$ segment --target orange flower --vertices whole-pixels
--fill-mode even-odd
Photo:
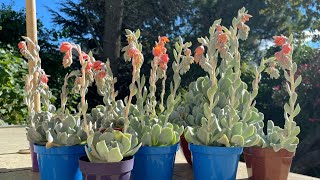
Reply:
[[[282,53],[286,55],[290,53],[292,49],[290,45],[290,44],[287,43],[283,45],[282,48]]]
[[[171,41],[167,38],[169,37],[163,36],[160,38],[161,42],[166,43]]]
[[[90,62],[87,62],[86,69],[85,67],[86,72],[89,72],[93,66],[94,65]]]
[[[89,59],[89,55],[84,52],[81,53],[83,60],[88,60]]]
[[[39,78],[42,83],[47,84],[49,80],[47,75],[45,74],[41,74]]]
[[[224,44],[228,41],[228,37],[226,33],[222,33],[218,35],[218,42]]]
[[[285,36],[281,35],[282,36],[274,36],[273,39],[274,37],[274,42],[276,45],[277,46],[281,46],[285,44],[287,39]]]
[[[160,57],[160,61],[165,62],[163,63],[168,63],[169,59],[168,54],[164,54]]]
[[[104,65],[104,63],[100,61],[95,61],[92,66],[95,71],[97,71],[101,70]]]
[[[68,51],[64,54],[66,55],[64,56],[62,64],[63,64],[64,68],[69,67],[72,63],[72,55],[71,57],[70,51]]]
[[[245,22],[249,21],[249,20],[252,16],[249,14],[243,14],[241,20],[243,21],[241,22]]]
[[[108,74],[104,71],[99,71],[101,72],[97,73],[96,77],[100,79],[102,79],[106,77],[107,75]]]
[[[137,52],[138,54],[138,50],[134,47],[130,47],[132,48],[129,48],[127,52],[129,57],[132,58]]]
[[[60,52],[66,52],[70,50],[72,46],[71,45],[69,42],[62,42],[62,43],[60,47]]]
[[[161,55],[162,53],[162,47],[158,45],[156,45],[153,49],[153,55],[157,57]]]
[[[195,50],[195,55],[202,55],[204,52],[204,46],[198,46]]]
[[[195,55],[194,58],[195,63],[198,64],[199,64],[201,57],[201,55]]]
[[[25,49],[26,47],[26,42],[24,41],[20,41],[18,44],[18,48],[21,49]]]

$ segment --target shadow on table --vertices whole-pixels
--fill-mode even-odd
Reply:
[[[36,173],[31,170],[31,168],[18,168],[14,169],[0,168],[0,179],[3,180],[40,180],[39,173]]]

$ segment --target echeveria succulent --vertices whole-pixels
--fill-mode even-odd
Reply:
[[[228,29],[220,24],[221,20],[215,21],[209,30],[210,37],[198,38],[198,42],[202,44],[196,50],[194,57],[196,62],[209,74],[209,78],[201,79],[190,87],[189,97],[195,99],[192,103],[197,106],[202,108],[196,108],[203,117],[197,117],[197,112],[188,111],[191,113],[187,116],[186,122],[192,122],[191,126],[187,127],[185,131],[185,137],[189,143],[213,146],[252,146],[258,144],[260,140],[257,131],[257,127],[263,126],[263,114],[258,112],[254,105],[254,99],[258,92],[258,83],[260,80],[260,75],[264,68],[264,60],[262,60],[260,66],[255,69],[255,78],[252,84],[252,92],[249,92],[247,85],[241,80],[239,44],[238,39],[246,39],[250,29],[244,24],[249,18],[242,18],[251,16],[242,8],[238,13],[238,17],[233,19],[232,26]]]
[[[107,128],[103,133],[99,132],[91,132],[87,140],[88,145],[85,149],[88,157],[91,162],[99,163],[110,162],[117,162],[121,161],[124,157],[133,156],[137,152],[141,145],[138,141],[137,137],[133,136],[128,133],[122,133],[121,131],[110,129],[112,128]]]
[[[34,127],[27,128],[27,137],[30,142],[35,143],[41,145],[46,145],[48,148],[54,146],[71,146],[85,143],[87,136],[86,132],[82,128],[80,124],[80,120],[79,116],[75,117],[71,115],[66,115],[63,117],[55,115],[49,112],[41,112],[35,114],[32,121],[34,123]]]
[[[263,126],[259,129],[259,133],[262,140],[259,144],[259,146],[264,147],[272,147],[275,151],[279,151],[281,149],[285,149],[291,152],[295,152],[296,149],[299,142],[299,140],[297,136],[300,132],[300,128],[293,119],[300,113],[300,108],[299,104],[296,104],[297,100],[297,96],[296,89],[302,81],[301,75],[297,76],[295,74],[297,70],[297,65],[292,59],[292,55],[293,49],[292,45],[293,41],[293,37],[292,35],[288,38],[282,35],[280,36],[275,36],[275,43],[277,46],[281,46],[281,51],[275,53],[275,57],[267,62],[269,66],[266,70],[267,73],[270,74],[271,78],[279,78],[279,72],[276,66],[280,66],[283,71],[286,81],[286,89],[289,95],[289,102],[284,105],[284,115],[285,123],[284,128],[279,127],[274,125],[273,121],[269,120],[267,124],[267,131],[266,135],[263,131]]]

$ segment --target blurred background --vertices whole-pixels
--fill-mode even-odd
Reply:
[[[41,48],[42,67],[50,76],[48,84],[54,96],[52,103],[59,106],[60,89],[63,83],[64,75],[70,70],[62,69],[62,55],[58,49],[61,42],[68,41],[80,44],[86,52],[92,50],[96,59],[104,61],[110,57],[114,75],[119,78],[116,87],[119,92],[118,98],[123,98],[128,95],[128,88],[131,78],[131,65],[124,62],[120,50],[126,43],[124,35],[124,29],[140,29],[145,61],[141,72],[148,77],[152,58],[152,48],[159,35],[167,35],[170,40],[168,52],[172,52],[172,48],[178,36],[182,36],[185,40],[193,43],[193,48],[197,47],[197,37],[208,35],[209,26],[217,19],[222,18],[222,24],[229,27],[233,18],[241,7],[245,7],[253,17],[248,23],[251,29],[248,40],[240,42],[242,61],[242,77],[249,84],[253,78],[252,67],[259,63],[262,57],[272,56],[276,50],[273,46],[272,37],[281,34],[288,35],[293,34],[295,39],[294,59],[298,64],[298,71],[302,76],[303,80],[298,89],[298,100],[302,109],[300,114],[296,119],[301,128],[300,141],[292,166],[291,171],[316,177],[320,177],[320,127],[320,23],[320,0],[261,0],[257,1],[243,0],[93,0],[37,0],[38,34],[38,43]],[[27,110],[23,103],[24,87],[23,75],[27,73],[27,63],[19,54],[17,45],[22,35],[26,35],[25,12],[25,0],[0,0],[0,125],[24,124]],[[264,73],[257,98],[257,108],[265,114],[265,120],[272,119],[279,125],[283,126],[283,105],[288,98],[284,88],[284,79],[272,80]],[[185,90],[190,82],[194,81],[197,77],[206,75],[202,69],[193,64],[190,72],[183,76],[181,92]],[[97,94],[94,86],[89,89],[87,98],[90,108],[102,103],[102,99]],[[69,101],[68,108],[74,110],[78,101],[78,95],[74,94]],[[168,76],[170,81],[172,71],[170,67]],[[71,68],[78,68],[75,63]]]

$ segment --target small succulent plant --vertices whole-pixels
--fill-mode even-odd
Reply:
[[[295,152],[296,149],[299,142],[299,140],[297,136],[300,132],[300,128],[293,119],[300,113],[300,108],[299,104],[296,104],[297,100],[297,96],[296,89],[302,81],[301,75],[297,76],[295,74],[297,70],[297,64],[292,60],[293,46],[292,48],[293,38],[292,34],[289,38],[282,35],[280,36],[275,36],[274,41],[277,46],[281,47],[281,51],[275,53],[275,58],[274,58],[267,62],[269,66],[266,71],[270,76],[272,78],[278,78],[280,75],[277,66],[278,66],[283,70],[284,76],[286,80],[286,88],[289,95],[289,102],[284,105],[284,115],[285,123],[284,128],[279,127],[274,125],[273,121],[269,120],[267,124],[267,132],[265,135],[263,131],[263,125],[259,131],[260,136],[262,140],[259,146],[264,147],[273,147],[274,151],[278,151],[281,149],[285,149],[291,152]]]
[[[88,145],[85,149],[88,157],[91,162],[99,163],[112,162],[119,162],[125,157],[133,156],[137,152],[141,145],[138,141],[137,137],[135,137],[128,133],[122,133],[121,131],[115,130],[108,128],[102,133],[98,131],[96,132],[91,131],[89,136],[87,140]]]
[[[33,128],[28,128],[27,135],[29,141],[41,145],[46,145],[47,148],[54,146],[71,146],[80,144],[84,144],[87,138],[87,135],[80,125],[80,118],[76,119],[71,115],[67,115],[61,119],[62,118],[47,111],[43,111],[45,112],[36,113],[33,120],[35,127]]]
[[[151,69],[149,81],[149,88],[145,88],[145,78],[143,75],[140,79],[140,69],[138,68],[133,70],[133,77],[135,77],[130,86],[130,91],[137,97],[137,102],[132,108],[131,115],[127,114],[130,121],[130,125],[128,132],[137,137],[141,142],[143,146],[168,146],[173,145],[179,142],[181,134],[182,134],[185,127],[171,124],[168,120],[170,115],[179,101],[180,101],[180,95],[176,95],[176,93],[181,81],[181,75],[187,72],[193,62],[190,49],[191,43],[183,43],[182,37],[179,37],[179,41],[175,45],[174,54],[175,60],[172,65],[174,73],[173,80],[170,85],[171,94],[167,98],[166,108],[164,104],[165,83],[167,76],[166,77],[167,65],[169,59],[165,45],[170,40],[164,36],[158,38],[158,41],[153,49],[154,58],[151,62]],[[142,54],[141,52],[142,48],[140,44],[137,40],[140,33],[127,30],[127,38],[129,45],[123,48],[125,52],[124,56],[126,61],[132,61],[133,67],[140,67],[141,64],[139,60],[139,66],[135,65],[136,59],[135,61],[136,54]],[[157,87],[156,86],[156,82],[162,78],[162,92],[160,96],[160,100],[157,100],[155,95]]]
[[[195,144],[201,144],[211,146],[222,146],[231,147],[238,146],[242,147],[251,146],[258,144],[260,140],[257,130],[263,125],[264,116],[255,107],[254,99],[258,92],[258,86],[264,66],[265,60],[262,60],[260,66],[255,68],[255,78],[252,84],[252,92],[249,92],[247,84],[241,80],[239,44],[238,39],[246,40],[250,29],[245,23],[251,17],[243,7],[238,12],[238,16],[232,20],[232,26],[228,29],[220,24],[221,20],[215,21],[209,30],[210,37],[197,38],[201,46],[196,48],[194,58],[197,63],[209,74],[208,78],[201,78],[195,83],[190,85],[188,98],[193,99],[191,106],[189,105],[189,113],[185,122],[189,125],[185,131],[185,137],[188,142]],[[197,108],[190,110],[195,106],[202,108]],[[201,118],[198,114],[202,115]]]

